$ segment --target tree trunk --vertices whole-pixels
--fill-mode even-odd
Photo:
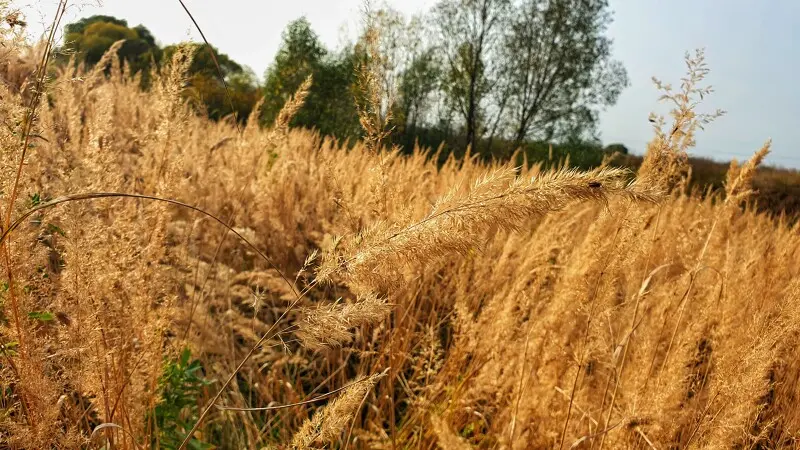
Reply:
[[[520,123],[520,124],[515,134],[514,143],[515,146],[518,146],[525,140],[526,136],[526,126],[524,123]]]
[[[467,144],[471,147],[471,152],[475,153],[476,149],[476,143],[477,139],[476,133],[475,106],[474,95],[470,94],[466,125],[467,126],[466,133]]]

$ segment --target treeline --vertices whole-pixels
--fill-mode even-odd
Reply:
[[[623,66],[610,58],[612,42],[605,34],[612,16],[607,0],[441,0],[422,16],[407,17],[389,8],[370,12],[370,19],[377,34],[379,80],[391,102],[385,103],[393,143],[412,149],[415,144],[434,149],[442,147],[441,156],[464,152],[468,146],[483,157],[506,158],[517,148],[524,148],[534,158],[555,143],[556,153],[570,153],[573,163],[587,167],[598,164],[605,153],[597,136],[598,112],[614,103],[628,82]],[[320,133],[346,140],[361,137],[355,99],[358,68],[370,57],[365,47],[366,34],[337,49],[326,48],[305,18],[298,18],[283,31],[281,48],[262,78],[213,47],[224,78],[223,84],[208,48],[199,48],[191,69],[188,96],[214,120],[230,117],[246,120],[261,97],[264,101],[259,121],[271,124],[280,108],[309,74],[315,79],[305,105],[291,124],[317,129]],[[64,53],[88,65],[95,64],[116,40],[125,39],[118,53],[131,72],[141,74],[143,88],[148,88],[149,72],[168,59],[175,46],[161,47],[145,25],[131,26],[124,20],[108,16],[92,16],[66,26]]]
[[[65,26],[64,46],[59,52],[59,63],[65,64],[72,60],[90,67],[96,65],[116,41],[124,40],[117,53],[120,59],[131,73],[140,76],[143,89],[149,87],[151,71],[156,70],[171,58],[177,46],[173,45],[161,47],[150,31],[143,24],[131,28],[125,20],[109,16],[95,15]],[[185,93],[213,119],[217,120],[233,115],[243,120],[247,118],[261,95],[258,79],[252,71],[234,61],[226,55],[213,48],[219,66],[218,70],[209,51],[203,43],[196,51],[189,73],[189,86]],[[226,83],[220,79],[220,70]],[[226,95],[225,83],[229,87]]]
[[[615,154],[612,164],[636,169],[641,160],[621,144],[602,145],[596,132],[599,111],[614,103],[627,82],[623,67],[609,58],[611,41],[603,35],[611,17],[606,1],[588,0],[442,0],[424,16],[407,18],[393,10],[378,10],[372,16],[378,35],[380,81],[392,102],[385,104],[390,121],[392,143],[411,150],[416,144],[437,151],[440,158],[463,155],[468,147],[484,158],[508,159],[519,148],[518,162],[540,163],[546,166],[568,162],[581,170],[596,167]],[[363,36],[339,49],[327,49],[304,17],[287,25],[278,54],[262,77],[212,47],[224,79],[224,84],[208,48],[200,44],[190,69],[186,96],[213,120],[247,120],[257,102],[263,99],[259,122],[271,125],[283,104],[310,74],[314,81],[304,106],[290,124],[310,128],[345,141],[362,137],[356,104],[358,72],[368,57]],[[117,53],[130,71],[141,77],[142,88],[148,89],[150,73],[170,58],[177,46],[161,47],[145,25],[131,26],[124,20],[108,16],[95,16],[67,25],[60,63],[73,59],[88,66],[95,65],[116,40],[125,40]],[[800,175],[797,171],[767,168],[760,170],[753,182],[759,192],[755,199],[761,211],[800,213]],[[721,189],[728,165],[692,157],[692,188],[703,191]]]

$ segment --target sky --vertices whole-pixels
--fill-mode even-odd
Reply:
[[[767,157],[767,165],[800,168],[800,85],[795,79],[800,70],[800,0],[749,1],[739,0],[609,0],[615,18],[607,33],[614,41],[612,56],[626,66],[630,83],[615,105],[602,112],[600,118],[600,138],[606,144],[622,142],[634,153],[642,154],[653,132],[647,118],[650,112],[666,113],[668,109],[656,102],[659,95],[650,78],[655,76],[677,87],[685,71],[684,53],[703,47],[711,72],[707,79],[716,92],[701,106],[701,111],[710,112],[720,108],[728,113],[699,133],[693,154],[723,161],[748,158],[770,137],[773,141],[773,153]],[[305,15],[315,31],[329,48],[335,48],[356,34],[360,27],[361,0],[184,0],[210,42],[238,62],[248,66],[261,76],[274,58],[280,44],[282,31],[289,22]],[[78,0],[71,3],[64,23],[95,14],[106,14],[127,20],[130,26],[144,24],[163,45],[189,40],[202,41],[177,0],[106,0],[102,1]],[[26,13],[30,32],[40,35],[55,13],[56,0],[20,0],[12,2]],[[386,0],[390,6],[406,14],[425,13],[436,0]]]

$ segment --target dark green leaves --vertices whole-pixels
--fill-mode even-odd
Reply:
[[[48,311],[33,311],[28,313],[28,318],[38,321],[43,322],[49,322],[55,320],[55,315]]]

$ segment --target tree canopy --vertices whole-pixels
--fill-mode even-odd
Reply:
[[[283,105],[310,74],[313,78],[313,83],[304,106],[294,117],[292,125],[303,126],[319,130],[322,134],[345,138],[356,136],[359,132],[359,125],[353,98],[353,89],[355,65],[355,54],[352,48],[346,48],[338,53],[333,53],[324,47],[308,21],[303,17],[290,23],[284,32],[281,46],[274,61],[266,71],[263,93],[265,100],[263,110],[263,121],[268,124],[272,123]]]
[[[65,42],[64,49],[69,53],[74,52],[78,61],[91,66],[97,63],[108,49],[118,40],[125,40],[118,52],[120,59],[130,66],[131,70],[136,72],[149,70],[152,63],[158,63],[162,57],[162,51],[148,29],[142,25],[131,28],[126,21],[109,16],[95,15],[67,25],[65,29]]]
[[[189,84],[187,94],[196,104],[204,109],[210,118],[217,120],[233,114],[240,120],[246,120],[259,98],[258,83],[256,76],[251,70],[237,63],[226,54],[220,52],[215,47],[204,44],[194,45],[194,57],[188,70]],[[163,48],[164,60],[169,61],[177,49],[178,45],[171,45]],[[215,57],[219,67],[218,69],[214,61]]]
[[[438,0],[428,13],[410,18],[389,8],[371,12],[370,21],[378,30],[380,81],[391,98],[392,142],[411,147],[416,143],[433,148],[445,143],[447,148],[462,153],[467,146],[486,156],[506,156],[517,147],[532,154],[540,154],[552,143],[596,151],[588,161],[603,157],[596,127],[600,111],[615,103],[628,82],[624,66],[611,58],[612,40],[605,34],[613,17],[607,0]],[[214,120],[234,114],[244,120],[262,96],[264,101],[259,122],[268,126],[306,78],[311,75],[314,81],[303,106],[290,125],[317,129],[322,134],[345,139],[361,136],[356,104],[356,70],[366,59],[364,35],[338,49],[327,49],[304,16],[288,24],[283,33],[281,46],[261,80],[249,69],[207,44],[198,45],[189,73],[187,96]],[[126,40],[118,54],[133,71],[149,72],[153,64],[160,65],[170,59],[177,46],[160,47],[155,38],[143,24],[131,28],[126,21],[110,16],[91,16],[66,26],[66,48],[75,52],[78,61],[94,65],[116,40]]]

